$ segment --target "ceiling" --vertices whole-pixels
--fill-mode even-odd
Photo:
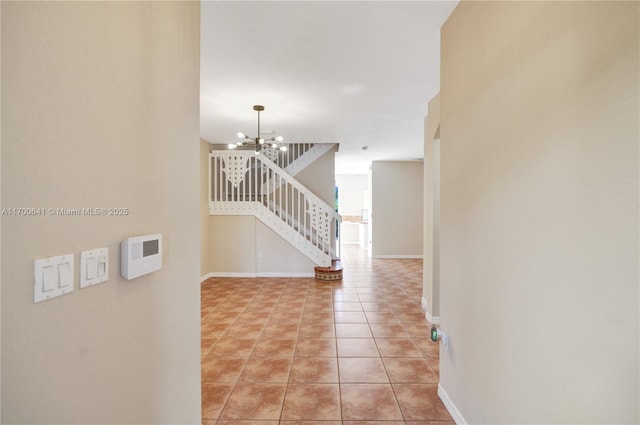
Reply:
[[[283,136],[286,142],[341,143],[336,157],[336,174],[367,173],[372,160],[409,160],[423,157],[423,123],[427,102],[439,92],[439,58],[440,28],[457,4],[457,1],[319,2],[230,2],[206,1],[201,3],[201,137],[210,143],[231,143],[236,141],[236,132],[241,131],[253,137],[257,135],[257,115],[251,106],[262,103],[266,109],[261,114],[261,130]]]

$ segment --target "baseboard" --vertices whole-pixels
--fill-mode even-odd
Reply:
[[[296,278],[300,277],[302,278],[313,277],[316,275],[312,272],[301,272],[297,273],[293,272],[294,273],[284,272],[260,272],[256,274],[256,277],[283,277]]]
[[[438,393],[437,391],[439,397],[442,401],[445,407],[454,420],[457,425],[467,425],[467,422],[460,412],[451,399],[448,394],[440,384],[438,384]]]
[[[423,259],[423,255],[374,255],[373,258],[378,259]]]
[[[440,317],[438,316],[432,316],[430,312],[426,311],[425,314],[425,318],[430,324],[435,325],[439,325],[440,323]]]
[[[231,272],[211,272],[209,277],[222,277],[243,278],[253,278],[257,277],[256,273],[251,273]]]
[[[201,283],[207,279],[211,277],[218,277],[241,278],[271,277],[295,278],[300,277],[307,278],[316,276],[313,272],[268,272],[248,273],[229,272],[213,272],[201,277]]]
[[[435,325],[439,325],[440,321],[440,317],[438,316],[432,316],[430,312],[428,310],[428,302],[426,298],[422,297],[421,301],[421,305],[422,309],[425,313],[425,318],[430,324]]]

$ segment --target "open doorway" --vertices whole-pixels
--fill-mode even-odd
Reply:
[[[340,240],[341,244],[358,246],[361,250],[368,250],[370,239],[369,235],[370,199],[369,176],[366,174],[338,174],[335,176],[336,186],[336,193],[339,193],[337,200],[338,213],[342,216],[342,223],[340,235]]]

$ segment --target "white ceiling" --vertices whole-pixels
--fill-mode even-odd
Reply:
[[[274,131],[288,142],[340,142],[340,149],[336,156],[336,173],[367,173],[371,160],[397,160],[423,158],[423,123],[427,103],[439,90],[439,29],[458,3],[456,1],[364,2],[230,2],[204,1],[201,5],[201,137],[211,143],[234,143],[236,132],[241,131],[255,138],[257,130],[257,115],[251,107],[255,104],[265,105],[265,111],[261,113],[262,131]]]

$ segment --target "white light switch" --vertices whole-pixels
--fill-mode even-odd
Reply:
[[[74,258],[73,254],[36,260],[34,262],[34,303],[36,303],[67,294],[73,291],[74,263]]]
[[[98,248],[87,251],[81,252],[80,260],[81,264],[80,281],[80,287],[84,288],[107,281],[108,279],[108,248]]]
[[[107,272],[107,257],[105,256],[99,256],[98,259],[97,274],[99,278],[103,278],[106,276]]]
[[[62,262],[58,265],[59,281],[59,287],[67,287],[72,286],[73,282],[72,270],[70,264],[67,262]]]
[[[43,291],[51,291],[57,289],[58,285],[58,279],[56,268],[52,264],[47,266],[43,267],[42,271],[43,277],[42,275],[43,285]]]
[[[89,280],[95,279],[97,276],[97,261],[95,257],[90,257],[86,259],[86,279]]]

